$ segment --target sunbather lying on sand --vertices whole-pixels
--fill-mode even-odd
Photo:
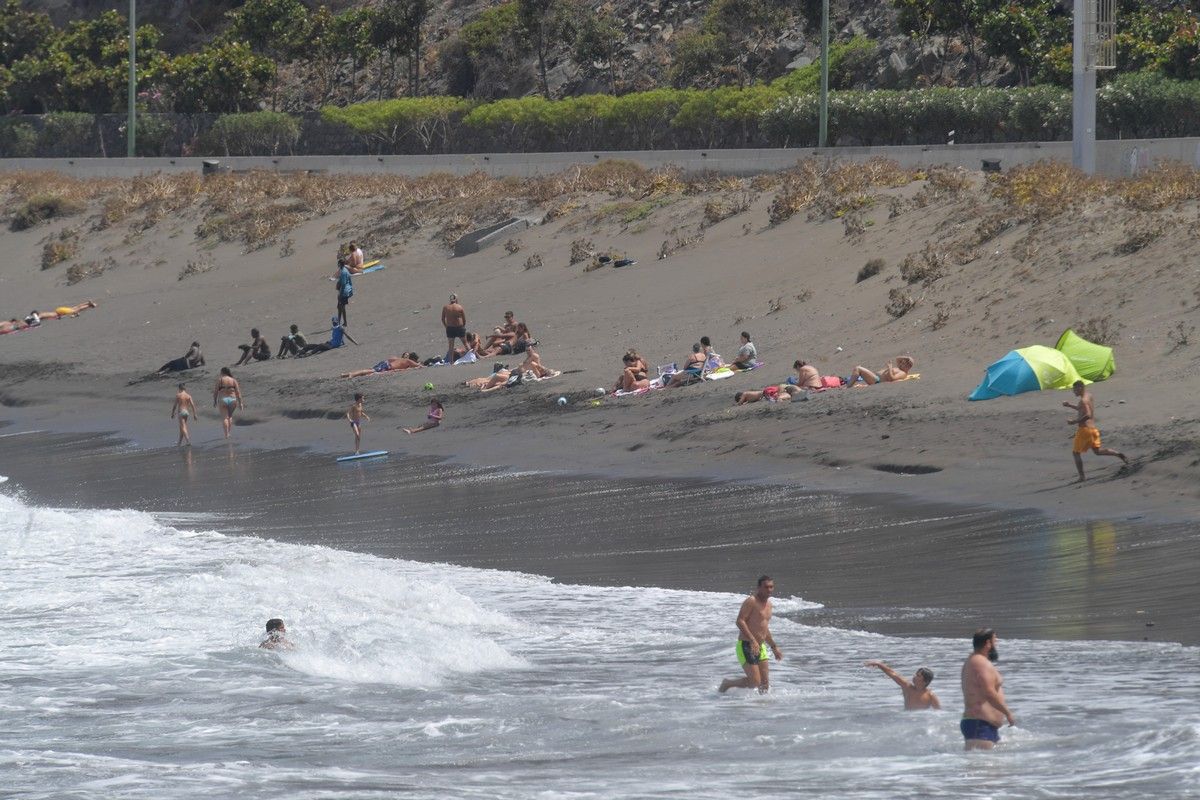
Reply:
[[[532,347],[528,352],[527,357],[515,370],[510,370],[507,378],[502,381],[489,379],[487,384],[480,387],[480,392],[488,392],[507,387],[519,382],[517,378],[541,380],[548,378],[557,377],[562,372],[546,368],[541,362],[540,357]]]
[[[781,384],[766,387],[757,391],[753,390],[737,392],[734,397],[736,405],[743,405],[764,400],[771,402],[789,402],[795,397],[804,393],[805,389],[789,384]]]
[[[505,365],[498,362],[494,364],[492,375],[470,379],[464,382],[464,385],[473,388],[481,389],[489,388],[501,385],[506,382],[512,373],[510,369]]]
[[[205,360],[198,341],[194,341],[184,357],[174,359],[166,363],[158,369],[158,374],[166,374],[167,372],[182,371],[205,365]]]
[[[900,356],[895,359],[894,365],[890,360],[878,375],[862,366],[856,366],[850,374],[848,383],[852,388],[860,385],[858,381],[862,379],[864,385],[870,386],[880,382],[889,382],[902,381],[908,377],[915,365],[915,360],[908,356]]]
[[[4,334],[24,330],[31,326],[15,318],[13,318],[6,322],[0,322],[0,334]]]
[[[421,368],[421,364],[415,352],[404,353],[400,356],[393,356],[377,363],[371,368],[358,370],[340,374],[344,378],[353,378],[378,374],[387,372]]]
[[[624,369],[612,391],[633,391],[650,387],[650,382],[648,376],[649,366],[636,350],[630,349],[622,358]]]
[[[663,384],[664,388],[677,387],[698,379],[702,376],[706,360],[701,343],[695,343],[692,348],[693,352],[688,358],[683,369],[673,374],[668,382]]]
[[[49,319],[59,319],[67,317],[77,317],[83,311],[96,307],[96,302],[89,300],[83,303],[73,306],[62,306],[51,311],[35,312],[42,322]]]

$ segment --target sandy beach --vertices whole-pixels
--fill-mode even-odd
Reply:
[[[1198,351],[1188,338],[1195,316],[1196,269],[1184,257],[1195,235],[1184,219],[1190,200],[1151,213],[1091,191],[1063,214],[1014,205],[999,188],[964,173],[890,175],[807,201],[778,176],[685,183],[676,175],[632,170],[603,186],[577,176],[536,190],[490,179],[456,179],[369,199],[312,201],[329,177],[294,178],[272,198],[245,197],[263,208],[239,206],[234,188],[192,183],[155,193],[139,182],[91,182],[82,213],[3,235],[6,255],[0,270],[6,316],[95,298],[98,309],[0,339],[1,399],[9,415],[51,430],[95,430],[94,417],[149,445],[174,441],[167,414],[176,380],[187,380],[203,411],[194,425],[197,443],[220,435],[209,399],[218,366],[232,363],[255,325],[274,346],[293,321],[320,342],[334,308],[332,265],[337,244],[355,237],[388,269],[358,278],[348,328],[360,343],[306,359],[257,363],[235,370],[248,399],[235,438],[261,446],[345,450],[349,440],[342,416],[355,390],[368,393],[368,446],[481,464],[646,476],[762,479],[842,491],[896,492],[905,496],[1043,511],[1060,518],[1191,520],[1197,514],[1195,418],[1188,411]],[[1088,455],[1089,482],[1075,486],[1065,391],[966,403],[985,366],[1016,346],[1053,343],[1069,326],[1106,332],[1115,339],[1117,373],[1093,389],[1105,443],[1131,453],[1133,466]],[[491,362],[346,380],[336,376],[410,349],[425,357],[446,350],[438,309],[456,291],[468,311],[468,328],[487,334],[509,308],[533,329],[545,364],[564,373],[552,381],[481,395],[460,384],[490,371]],[[741,330],[751,332],[765,367],[721,382],[594,403],[595,388],[614,385],[625,348],[636,347],[653,365],[681,361],[702,334],[731,359]],[[733,392],[783,381],[801,357],[826,374],[846,375],[858,363],[876,369],[902,352],[916,357],[920,381],[818,394],[801,403],[734,407]],[[506,213],[546,220],[502,245],[460,259],[450,256],[447,233]],[[447,425],[411,440],[396,429],[424,419],[430,381],[447,404]],[[201,341],[209,366],[181,376],[148,377],[162,363],[183,354],[191,340]],[[590,258],[571,265],[571,249],[636,258],[635,267],[588,269]],[[900,276],[902,264],[931,252],[940,272],[912,285]],[[62,185],[60,179],[28,175],[10,188],[10,206],[39,187]],[[77,244],[74,257],[41,270],[45,248],[67,237]],[[883,310],[896,289],[918,302],[897,319]],[[880,275],[856,283],[858,269],[875,257],[884,262]],[[1128,242],[1144,228],[1151,232],[1133,253]],[[802,210],[778,221],[785,199]],[[112,211],[124,191],[133,210]],[[223,223],[239,232],[214,235]]]

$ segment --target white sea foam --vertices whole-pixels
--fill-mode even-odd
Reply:
[[[719,678],[739,674],[734,655],[736,596],[715,593],[560,585],[538,576],[388,560],[317,547],[177,529],[185,520],[125,511],[44,509],[0,495],[0,666],[10,691],[0,694],[0,787],[28,798],[341,797],[724,797],[751,794],[860,798],[993,796],[1010,798],[1185,797],[1200,793],[1200,715],[1194,702],[1200,682],[1196,649],[1137,643],[1003,641],[1003,668],[1020,727],[1006,731],[1004,747],[989,755],[963,756],[957,726],[957,673],[964,642],[893,637],[805,624],[817,604],[794,596],[778,599],[774,631],[786,657],[772,669],[772,694],[714,693]],[[948,711],[904,715],[895,686],[860,662],[883,656],[905,672],[928,663]],[[264,619],[283,616],[297,649],[277,654],[256,648]]]

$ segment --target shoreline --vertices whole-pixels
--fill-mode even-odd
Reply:
[[[3,471],[38,498],[79,491],[95,499],[135,498],[121,506],[161,512],[166,508],[230,514],[234,532],[400,558],[540,574],[565,583],[740,591],[743,573],[779,569],[798,595],[825,607],[799,616],[802,622],[895,635],[958,635],[963,625],[988,624],[1023,638],[1177,642],[1189,646],[1200,644],[1189,621],[1200,609],[1200,594],[1164,579],[1149,592],[1143,586],[1186,559],[1183,548],[1192,547],[1186,526],[1103,521],[1055,521],[1041,514],[918,501],[884,492],[840,493],[747,477],[648,475],[650,464],[621,475],[576,472],[545,465],[533,472],[465,460],[397,453],[391,459],[349,465],[333,463],[327,441],[310,448],[264,448],[254,426],[235,431],[233,447],[207,441],[190,449],[92,432],[93,444],[82,444],[77,481],[35,465],[24,477]],[[64,441],[61,457],[67,457],[84,432],[10,436],[20,424],[0,428],[0,445],[10,466],[30,456],[29,445],[41,436]],[[266,516],[257,495],[289,497],[294,483],[307,487],[302,511],[283,513],[276,503]],[[430,497],[457,497],[451,529]],[[706,503],[693,523],[675,506]],[[797,513],[818,515],[811,531],[791,521]],[[344,507],[342,484],[354,486],[354,509]],[[595,522],[611,513],[628,522],[611,526]],[[199,490],[192,485],[193,458],[202,477]],[[430,508],[414,510],[397,498],[414,499]],[[577,505],[591,493],[605,498],[602,503]],[[180,462],[187,464],[188,481],[179,482]],[[641,543],[639,527],[655,535]],[[485,534],[499,524],[505,535]],[[575,528],[598,526],[585,536]]]

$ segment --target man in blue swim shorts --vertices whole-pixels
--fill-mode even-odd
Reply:
[[[965,741],[965,750],[991,750],[1000,739],[999,727],[1005,721],[1011,726],[1016,724],[1015,719],[1006,704],[1003,691],[1003,680],[994,665],[998,658],[996,633],[990,629],[982,629],[973,634],[973,651],[964,664],[961,675],[964,704],[964,714],[959,726]]]
[[[718,689],[722,694],[731,688],[757,688],[760,693],[766,693],[769,688],[769,646],[776,660],[781,660],[783,656],[769,630],[769,622],[772,615],[771,599],[774,589],[774,580],[764,574],[758,580],[756,591],[742,603],[737,619],[739,638],[735,646],[735,652],[746,676],[740,679],[724,679]]]

